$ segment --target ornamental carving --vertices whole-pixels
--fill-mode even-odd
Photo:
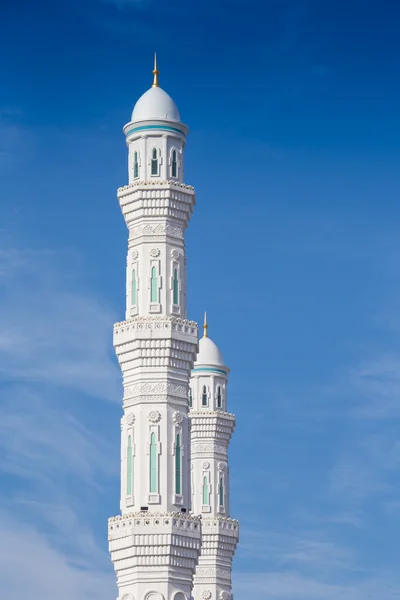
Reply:
[[[225,471],[226,467],[226,464],[221,462],[219,462],[218,465],[218,470],[222,472]]]
[[[222,454],[226,454],[226,448],[223,446],[216,445],[210,444],[198,444],[193,446],[192,451],[194,453],[210,453],[214,452]]]
[[[179,258],[179,254],[180,254],[178,250],[176,249],[172,249],[171,252],[171,257],[173,260],[177,260]]]
[[[202,598],[205,600],[210,600],[212,596],[212,592],[209,590],[203,590],[202,593]]]
[[[131,255],[132,261],[136,261],[138,258],[139,254],[138,249],[137,251],[136,249],[132,251]]]
[[[178,411],[177,410],[174,414],[173,419],[176,424],[181,424],[184,418],[182,413]]]
[[[187,389],[183,386],[168,383],[162,382],[156,384],[148,383],[143,383],[135,384],[131,386],[127,386],[124,391],[125,398],[133,396],[145,395],[150,394],[168,394],[187,399]]]
[[[126,415],[126,420],[129,426],[133,425],[135,421],[135,417],[134,413],[131,412]]]
[[[158,248],[152,248],[150,251],[150,256],[154,258],[157,258],[160,254],[160,249]]]
[[[202,465],[202,466],[204,470],[208,470],[210,467],[210,463],[208,461],[204,461]]]
[[[220,598],[220,600],[229,600],[231,596],[230,593],[224,590],[225,591],[221,591],[219,596]]]
[[[196,578],[203,578],[207,577],[208,578],[217,577],[222,579],[226,579],[230,581],[231,576],[231,572],[220,568],[208,567],[198,567],[196,571]]]
[[[152,423],[157,423],[160,421],[161,417],[161,416],[160,412],[156,410],[153,410],[148,413],[148,420]]]
[[[169,224],[161,224],[153,225],[147,224],[145,225],[138,225],[130,230],[130,237],[137,237],[143,235],[159,235],[161,234],[170,235],[174,237],[183,238],[183,229],[178,227],[173,226]]]

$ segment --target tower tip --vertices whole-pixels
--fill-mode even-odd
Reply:
[[[159,71],[157,67],[157,56],[155,51],[154,56],[154,68],[152,72],[154,77],[153,78],[153,82],[152,87],[159,87],[158,77],[159,73]]]
[[[203,337],[207,338],[208,336],[208,331],[207,314],[205,310],[204,315],[203,333]]]

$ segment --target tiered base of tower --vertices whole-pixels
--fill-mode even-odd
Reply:
[[[194,585],[192,595],[194,600],[230,600],[232,597],[231,593],[232,585],[231,579],[232,561],[238,540],[238,522],[229,518],[217,517],[211,517],[207,518],[202,518],[202,543],[201,554],[194,578]]]
[[[109,547],[116,574],[120,600],[187,600],[191,598],[193,576],[201,545],[201,526],[200,519],[192,515],[181,513],[156,513],[138,512],[110,518],[108,527]]]

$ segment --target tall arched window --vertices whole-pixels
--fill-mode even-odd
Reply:
[[[176,178],[177,176],[177,153],[175,149],[172,151],[171,164],[171,173],[172,177]]]
[[[131,298],[131,303],[134,307],[137,303],[137,284],[136,273],[136,269],[132,269],[132,279]]]
[[[193,404],[193,396],[192,389],[193,388],[189,387],[189,391],[188,396],[189,407],[191,408]]]
[[[202,395],[202,406],[207,406],[208,404],[207,389],[205,385],[203,386]]]
[[[157,449],[156,436],[153,432],[150,439],[150,493],[154,493],[157,492]]]
[[[133,173],[135,179],[139,177],[139,168],[138,153],[136,150],[134,153]]]
[[[178,433],[176,437],[175,460],[175,494],[181,494],[181,437]]]
[[[132,495],[132,440],[130,435],[128,436],[127,455],[127,493],[128,495]]]
[[[209,503],[209,489],[208,480],[207,476],[204,476],[203,480],[202,497],[203,505],[208,505]]]
[[[219,503],[222,508],[224,505],[224,492],[223,477],[220,477],[219,488]]]
[[[179,303],[179,289],[178,272],[177,268],[174,269],[173,278],[173,304],[178,305]]]
[[[156,148],[154,148],[153,147],[151,157],[152,155],[151,162],[151,175],[156,177],[159,173],[159,167],[158,152]]]
[[[222,407],[222,399],[221,388],[222,387],[218,386],[217,391],[217,407],[220,408]]]
[[[158,284],[157,271],[156,267],[153,266],[151,272],[151,302],[155,302],[154,303],[158,302]]]

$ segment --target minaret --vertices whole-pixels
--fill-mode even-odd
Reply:
[[[118,199],[129,233],[127,259],[126,292],[126,320],[114,325],[114,345],[123,375],[123,416],[121,422],[121,515],[109,519],[109,546],[116,573],[119,592],[118,600],[189,600],[201,542],[201,519],[191,514],[190,473],[190,446],[188,412],[188,384],[198,345],[197,324],[186,319],[186,268],[184,234],[195,203],[194,188],[183,183],[185,142],[188,129],[181,121],[177,107],[171,97],[158,86],[159,71],[155,60],[153,86],[136,102],[131,120],[124,128],[128,150],[129,184],[118,189]]]
[[[229,369],[225,366],[223,358],[217,346],[208,336],[208,326],[205,314],[204,325],[204,334],[199,344],[199,351],[190,380],[189,397],[191,428],[192,496],[192,513],[202,515],[202,548],[194,579],[193,600],[228,600],[232,598],[231,583],[232,560],[238,540],[238,521],[230,519],[228,447],[235,425],[234,416],[227,412],[227,386]]]

